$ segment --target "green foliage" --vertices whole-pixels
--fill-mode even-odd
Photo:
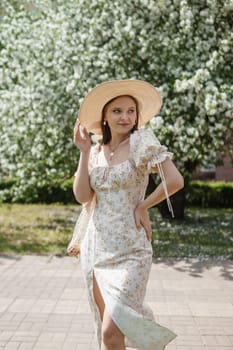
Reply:
[[[217,182],[212,182],[192,181],[189,185],[187,191],[186,199],[188,205],[206,207],[219,208],[218,207],[233,208],[233,182],[225,182],[221,181]]]
[[[0,182],[0,190],[6,190],[10,189],[14,186],[17,181],[16,179],[10,178],[4,178],[6,179],[2,179]]]
[[[73,193],[72,187],[73,183],[73,178],[66,180],[56,180],[52,181],[48,184],[38,186],[28,187],[25,190],[22,194],[22,196],[15,199],[15,193],[17,190],[18,180],[14,179],[8,179],[0,181],[0,202],[5,203],[58,203],[69,204],[76,203]],[[185,189],[186,204],[189,206],[194,206],[214,208],[222,207],[223,208],[233,208],[233,182],[213,182],[191,181]]]
[[[57,178],[65,179],[71,177],[75,170],[79,155],[72,142],[72,131],[79,104],[86,92],[100,82],[113,79],[135,78],[149,81],[160,89],[164,102],[160,115],[151,122],[151,126],[158,137],[174,154],[174,160],[186,178],[190,177],[194,168],[204,161],[213,162],[216,158],[216,152],[222,149],[227,140],[223,136],[228,129],[229,138],[232,130],[232,109],[233,89],[231,76],[233,59],[232,54],[232,15],[233,11],[232,0],[195,0],[134,1],[86,0],[46,0],[26,1],[2,0],[0,7],[0,134],[0,173],[1,177],[18,177],[19,181],[14,193],[14,201],[23,198],[25,192],[30,191],[32,200],[35,196],[35,187],[42,187]]]
[[[52,180],[49,184],[45,183],[37,186],[33,185],[25,187],[24,191],[21,191],[17,198],[14,194],[18,192],[19,181],[17,180],[7,181],[3,180],[0,184],[0,201],[3,203],[15,203],[13,202],[22,203],[64,203],[62,204],[70,203],[68,204],[75,203],[75,200],[72,189],[73,179],[64,180]]]

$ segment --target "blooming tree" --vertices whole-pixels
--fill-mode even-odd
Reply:
[[[153,119],[150,124],[158,138],[173,152],[175,162],[187,178],[200,163],[216,159],[216,152],[222,149],[226,142],[225,135],[230,135],[233,127],[232,116],[233,103],[232,62],[233,33],[232,28],[233,0],[124,0],[72,0],[68,2],[61,0],[48,0],[24,1],[2,0],[0,14],[0,129],[1,133],[0,150],[0,171],[2,177],[10,176],[19,178],[19,182],[15,188],[15,199],[21,198],[27,188],[34,188],[55,178],[71,177],[76,166],[78,153],[73,146],[72,137],[72,130],[79,104],[86,92],[100,82],[113,79],[142,79],[148,81],[160,89],[164,102],[160,115]]]

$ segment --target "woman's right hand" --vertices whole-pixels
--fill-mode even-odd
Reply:
[[[79,256],[80,252],[80,248],[79,247],[73,246],[72,245],[67,248],[67,252],[69,256]]]
[[[143,202],[140,202],[135,209],[134,213],[135,217],[135,221],[137,229],[141,229],[143,227],[146,233],[147,237],[147,238],[150,242],[152,239],[152,231],[150,219],[149,214],[147,209],[143,207]]]
[[[87,153],[90,151],[91,147],[91,140],[86,129],[87,128],[83,128],[84,139],[81,134],[81,125],[79,120],[77,120],[74,129],[74,137],[73,135],[74,144],[79,148],[81,152]]]

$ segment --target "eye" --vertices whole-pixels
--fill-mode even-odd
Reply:
[[[116,109],[113,109],[113,113],[116,113],[117,114],[121,112],[122,111],[118,108],[114,108]]]
[[[135,110],[134,109],[130,109],[129,112],[130,114],[131,112],[131,114],[135,112]]]

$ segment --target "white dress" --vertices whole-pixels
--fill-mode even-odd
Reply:
[[[150,308],[144,304],[145,293],[152,261],[152,247],[146,236],[145,230],[136,228],[134,216],[134,210],[137,205],[144,197],[148,181],[149,173],[153,171],[153,166],[157,166],[166,192],[166,185],[160,164],[168,157],[172,157],[165,147],[161,145],[150,129],[140,129],[130,135],[130,151],[128,159],[119,164],[110,166],[98,166],[98,155],[99,149],[98,145],[92,147],[90,159],[90,184],[95,193],[93,201],[84,206],[73,237],[71,244],[77,244],[81,241],[81,264],[85,275],[90,306],[94,315],[99,345],[101,341],[101,322],[99,312],[93,297],[93,274],[94,274],[105,303],[105,307],[117,326],[125,336],[127,346],[132,346],[140,350],[162,350],[169,342],[175,338],[176,334],[155,322]],[[167,196],[168,202],[170,208],[170,202]]]

